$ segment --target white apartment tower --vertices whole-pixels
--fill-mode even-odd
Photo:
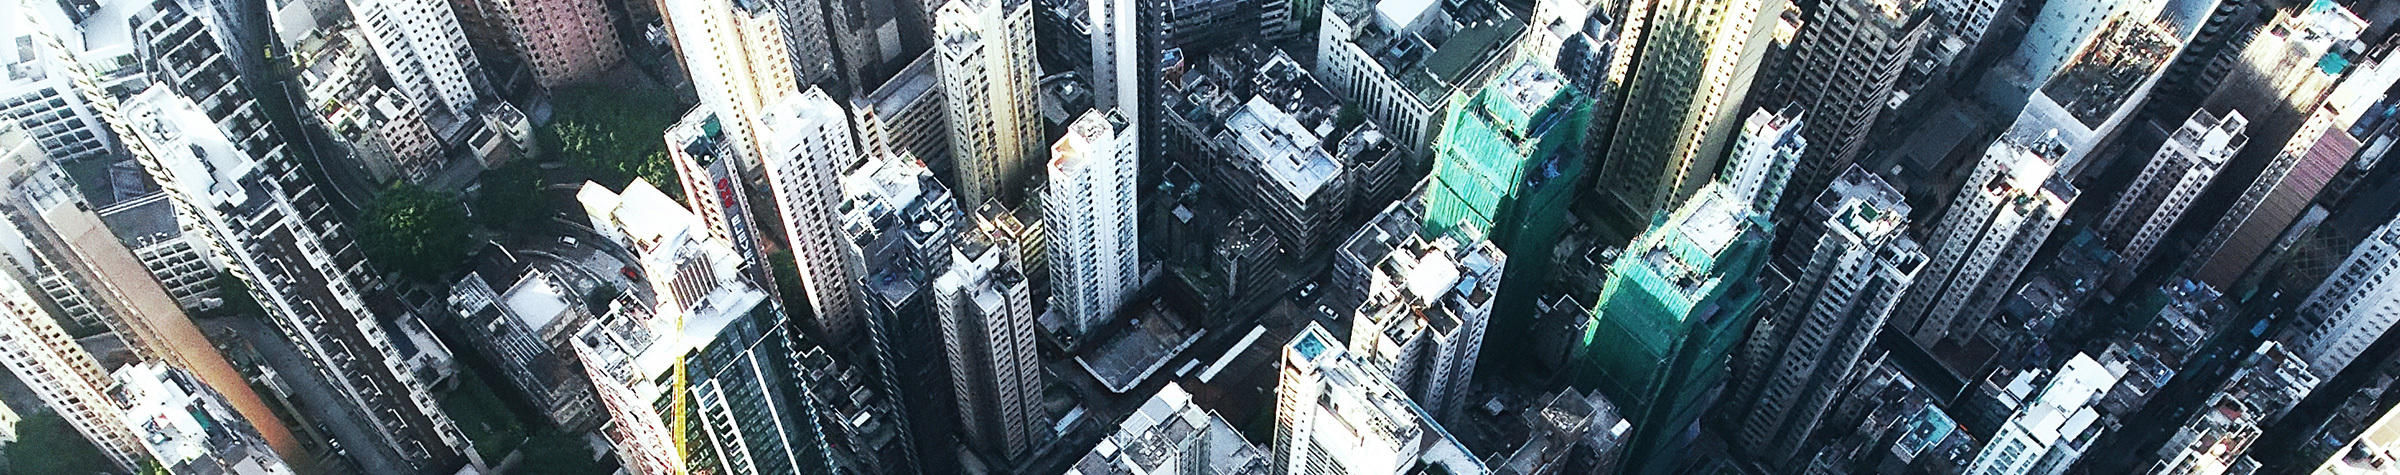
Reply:
[[[677,52],[703,108],[718,112],[742,169],[753,175],[763,169],[758,121],[767,107],[801,91],[795,73],[782,18],[764,2],[727,0],[662,1],[667,28],[673,32]]]
[[[1809,216],[1828,216],[1821,225],[1825,232],[1813,243],[1794,242],[1789,261],[1799,266],[1785,272],[1796,277],[1790,288],[1772,303],[1738,352],[1737,368],[1721,407],[1738,426],[1733,438],[1736,448],[1769,465],[1790,461],[1837,398],[1865,372],[1857,363],[1927,259],[1914,241],[1905,236],[1910,209],[1901,193],[1877,176],[1853,165],[1810,205],[1822,208]]]
[[[962,204],[979,204],[996,197],[1012,206],[1042,158],[1043,135],[1036,95],[1037,83],[1032,20],[1035,2],[1028,0],[950,0],[936,11],[935,52],[948,106],[952,153],[956,171],[954,179]]]
[[[1489,471],[1396,385],[1348,352],[1322,327],[1312,322],[1282,349],[1275,411],[1276,419],[1268,460],[1269,473],[1276,475],[1375,475],[1407,473],[1485,474]]]
[[[2308,363],[2309,370],[2321,379],[2331,379],[2400,319],[2400,281],[2392,278],[2400,269],[2400,219],[2383,226],[2357,246],[2329,277],[2314,290],[2298,309],[2300,334],[2285,337],[2292,351]]]
[[[1029,284],[1021,269],[1019,244],[979,222],[952,252],[950,268],[932,283],[934,315],[939,319],[963,435],[968,446],[1003,459],[1013,459],[1033,448],[1048,430],[1040,411],[1041,393],[1045,385],[1037,348],[1038,331]]]
[[[1093,108],[1069,126],[1067,134],[1052,147],[1047,169],[1049,182],[1044,195],[1043,215],[1051,240],[1046,249],[1051,270],[1052,304],[1065,316],[1074,333],[1083,334],[1105,323],[1137,288],[1140,280],[1136,246],[1136,192],[1137,152],[1133,146],[1134,129],[1117,116]]]
[[[1957,321],[1961,317],[1977,319],[1996,306],[2018,274],[2046,239],[2076,195],[2074,187],[2053,172],[2066,148],[2052,137],[2007,136],[1993,142],[1941,217],[1924,248],[1930,259],[1893,317],[1900,330],[1927,348],[1951,334],[1974,328],[1981,320]]]
[[[2098,229],[2117,253],[2122,270],[2132,273],[2146,263],[2148,255],[2228,161],[2248,141],[2244,131],[2247,121],[2238,111],[2229,111],[2221,118],[2203,109],[2195,112],[2160,148],[2135,180],[2117,200]]]
[[[394,82],[418,104],[438,105],[461,119],[477,109],[478,99],[476,83],[469,75],[482,74],[482,69],[455,14],[448,3],[441,0],[348,0],[347,4]]]
[[[1744,122],[1741,134],[1735,142],[1729,156],[1730,163],[1724,169],[1721,180],[1727,184],[1733,196],[1751,197],[1750,210],[1761,215],[1772,215],[1785,190],[1792,189],[1790,180],[1811,145],[1802,131],[1806,129],[1800,107],[1785,107],[1782,111],[1771,113],[1763,108],[1754,111]]]
[[[761,150],[773,199],[778,206],[808,300],[814,308],[821,329],[831,338],[846,343],[855,335],[865,317],[857,287],[862,270],[855,268],[857,261],[841,227],[841,174],[859,159],[844,109],[817,87],[806,92],[771,105],[758,119]]]
[[[98,362],[57,324],[59,320],[35,300],[18,276],[0,276],[0,335],[9,336],[0,340],[0,361],[45,403],[116,464],[118,469],[132,469],[149,456],[139,437],[121,423],[121,412],[107,395],[112,382]],[[0,222],[1,239],[23,240],[14,227]]]
[[[1357,360],[1381,371],[1429,412],[1443,418],[1453,417],[1465,404],[1466,383],[1473,380],[1507,257],[1494,245],[1469,231],[1428,241],[1412,233],[1371,266],[1366,298],[1353,318],[1349,351]]]

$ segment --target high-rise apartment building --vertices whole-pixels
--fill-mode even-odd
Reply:
[[[702,105],[686,112],[682,119],[665,130],[666,155],[676,171],[684,197],[693,213],[699,217],[712,237],[729,243],[742,257],[741,262],[752,282],[774,282],[753,215],[741,161],[736,158],[732,142],[727,135],[722,116]],[[800,289],[780,289],[762,284],[771,295]]]
[[[624,58],[624,50],[605,0],[467,0],[452,2],[461,19],[497,33],[504,44],[528,64],[539,86],[554,89],[569,83],[593,78],[609,69]]]
[[[1786,284],[1771,273],[1762,275],[1773,228],[1767,217],[1750,209],[1755,197],[1734,195],[1724,183],[1712,183],[1629,245],[1611,265],[1582,340],[1575,384],[1580,388],[1595,388],[1622,406],[1632,425],[1626,461],[1628,473],[1654,473],[1676,466],[1687,428],[1697,423],[1711,390],[1726,378],[1723,369],[1764,297]]]
[[[1427,157],[1451,110],[1450,97],[1479,94],[1492,76],[1511,66],[1513,51],[1526,26],[1520,14],[1491,0],[1468,0],[1453,2],[1427,2],[1411,0],[1331,1],[1290,0],[1292,4],[1322,3],[1323,19],[1317,30],[1316,78],[1388,133],[1404,156]]]
[[[790,27],[776,9],[761,1],[701,0],[663,2],[667,28],[673,33],[675,48],[703,108],[717,113],[747,178],[755,181],[764,170],[759,120],[769,106],[801,91],[802,84],[786,34]],[[811,50],[822,53],[823,47]]]
[[[1930,263],[1918,275],[1893,317],[1897,329],[1928,349],[1948,336],[1980,327],[1982,317],[1996,307],[2018,275],[2049,236],[2078,191],[2055,171],[2067,146],[2045,137],[2005,136],[1991,144],[1945,212],[1940,215],[1924,248]]]
[[[1068,469],[1067,475],[1103,475],[1125,473],[1139,473],[1155,475],[1204,475],[1264,472],[1264,455],[1260,449],[1243,438],[1228,421],[1214,411],[1199,406],[1180,382],[1169,382],[1119,425],[1119,429]]]
[[[187,227],[198,230],[230,272],[250,283],[250,292],[272,320],[316,365],[345,402],[384,440],[376,447],[350,446],[351,451],[387,451],[419,471],[441,469],[475,457],[469,442],[434,400],[430,386],[409,361],[428,349],[398,343],[386,328],[415,322],[387,295],[344,228],[329,215],[315,185],[304,180],[282,154],[281,143],[261,129],[263,147],[247,152],[194,103],[161,85],[125,100],[122,123],[112,123],[151,177],[165,189]]]
[[[2245,277],[2256,273],[2252,265],[2264,257],[2332,177],[2364,145],[2348,131],[2400,77],[2400,67],[2388,59],[2389,49],[2371,48],[2357,39],[2367,23],[2338,4],[2321,2],[2281,12],[2256,32],[2216,89],[2202,105],[2205,110],[2239,110],[2249,122],[2244,134],[2259,144],[2245,147],[2231,158],[2220,174],[2250,183],[2231,196],[2222,191],[2204,196],[2194,211],[2218,220],[2191,250],[2180,272],[2232,293]]]
[[[728,243],[710,236],[699,218],[639,178],[618,194],[589,181],[577,195],[594,229],[634,254],[655,303],[629,296],[619,298],[574,334],[571,344],[611,421],[603,431],[632,472],[652,475],[709,472],[728,474],[833,473],[853,469],[820,420],[831,405],[817,396],[813,380],[802,376],[804,358],[824,358],[823,352],[794,332],[764,291],[745,279],[739,256]]]
[[[1802,107],[1788,105],[1779,112],[1770,112],[1766,109],[1755,110],[1744,122],[1741,134],[1735,141],[1728,158],[1732,160],[1718,178],[1732,187],[1729,191],[1738,196],[1754,196],[1750,209],[1762,214],[1772,214],[1786,191],[1793,189],[1789,184],[1801,167],[1806,166],[1806,152],[1814,149],[1804,131],[1810,129],[1802,118]],[[1797,189],[1808,190],[1825,187],[1825,181],[1819,181],[1817,187]]]
[[[2330,379],[2385,333],[2400,317],[2400,281],[2390,280],[2392,275],[2400,272],[2400,221],[2384,225],[2361,242],[2324,282],[2316,287],[2298,309],[2299,332],[2286,340],[2293,352],[2308,362],[2310,371],[2322,379]]]
[[[964,442],[975,451],[1004,460],[1015,460],[1045,439],[1048,429],[1040,402],[1045,383],[1036,341],[1039,335],[1031,292],[1018,256],[1023,254],[1017,241],[994,229],[980,227],[968,231],[953,251],[948,271],[933,281],[934,313],[940,322]]]
[[[2242,133],[2248,121],[2237,111],[2230,111],[2222,118],[2205,110],[2195,112],[2158,150],[2136,178],[2117,199],[2097,228],[2118,254],[2120,264],[2129,272],[2145,264],[2149,254],[2233,155],[2247,143],[2247,136]]]
[[[1824,231],[1814,243],[1795,242],[1780,261],[1794,263],[1792,286],[1764,308],[1763,314],[1740,350],[1729,390],[1717,409],[1738,428],[1732,439],[1737,449],[1772,467],[1791,460],[1839,397],[1861,376],[1858,363],[1927,258],[1905,234],[1910,209],[1901,193],[1878,177],[1853,165],[1807,206],[1821,208],[1829,218],[1819,225]]]
[[[935,53],[926,52],[920,54],[881,86],[850,101],[854,133],[862,155],[872,156],[885,153],[912,156],[941,176],[953,176],[947,102]]]
[[[778,206],[804,289],[792,289],[804,292],[812,306],[820,329],[837,342],[849,342],[856,337],[863,313],[858,292],[860,271],[840,227],[841,174],[857,160],[858,152],[850,134],[849,122],[841,106],[819,89],[813,89],[770,106],[758,119],[761,157],[766,162],[769,187]]]
[[[228,474],[245,475],[292,475],[294,471],[269,448],[257,430],[232,408],[224,396],[216,393],[189,372],[158,362],[141,362],[120,367],[111,376],[114,384],[108,394],[120,410],[122,428],[138,435],[146,451],[165,473],[179,475]]]
[[[1895,85],[1933,22],[1931,13],[1920,3],[1879,0],[1839,0],[1822,3],[1803,25],[1776,69],[1762,73],[1760,95],[1754,102],[1763,110],[1791,107],[1807,119],[1808,126],[1798,131],[1811,146],[1793,171],[1789,187],[1797,197],[1813,197],[1854,162],[1879,114],[1891,105]],[[1788,209],[1799,209],[1804,203],[1795,203]]]
[[[478,110],[483,70],[459,20],[448,2],[441,0],[346,0],[348,8],[395,84],[416,103],[440,108],[462,118]]]
[[[2080,458],[2083,450],[2103,432],[2093,427],[2102,417],[2095,406],[2120,380],[2122,369],[2113,370],[2085,354],[2079,353],[2061,366],[2036,396],[2017,407],[2000,429],[1976,455],[1964,473],[1971,475],[2017,475],[2059,473]]]
[[[1275,423],[1266,473],[1277,475],[1357,475],[1425,472],[1476,475],[1489,473],[1484,465],[1381,372],[1348,351],[1321,326],[1311,321],[1280,353],[1280,371],[1275,394]]]
[[[1613,137],[1608,138],[1599,186],[1604,203],[1617,208],[1624,223],[1645,223],[1655,213],[1667,211],[1711,181],[1711,176],[1741,124],[1740,114],[1760,62],[1765,55],[1778,19],[1789,6],[1786,0],[1707,0],[1645,3],[1627,12],[1622,40],[1640,45],[1618,49],[1619,63],[1629,66],[1621,111],[1602,111],[1616,116]]]
[[[1437,418],[1452,419],[1466,404],[1466,387],[1473,380],[1507,257],[1489,242],[1481,239],[1477,230],[1462,228],[1452,234],[1428,240],[1409,234],[1390,252],[1372,264],[1364,302],[1355,312],[1348,351],[1356,361],[1378,370]]]
[[[1109,321],[1140,284],[1140,270],[1137,255],[1136,176],[1138,164],[1133,125],[1124,122],[1120,115],[1094,108],[1069,125],[1067,133],[1052,147],[1047,169],[1049,180],[1043,199],[1044,222],[1052,239],[1047,249],[1051,274],[1051,305],[1064,316],[1071,333],[1086,334]]]
[[[58,325],[58,319],[34,299],[20,275],[0,276],[0,334],[11,337],[0,341],[0,365],[4,365],[37,396],[121,470],[134,469],[149,455],[139,436],[122,424],[122,412],[107,395],[112,382],[99,363]],[[12,235],[0,239],[22,240],[12,227],[0,228]]]
[[[1045,156],[1043,126],[1039,111],[1032,17],[1035,2],[1028,0],[951,0],[936,11],[935,53],[947,104],[956,189],[962,203],[979,204],[994,198],[1012,206],[1023,193]]]
[[[1583,146],[1591,114],[1589,97],[1540,62],[1521,61],[1466,100],[1453,102],[1433,149],[1433,169],[1424,186],[1425,219],[1419,235],[1431,240],[1465,227],[1488,233],[1487,238],[1510,256],[1545,256],[1521,259],[1506,268],[1495,314],[1500,333],[1515,336],[1530,317],[1531,305],[1550,280],[1552,250],[1566,229],[1566,212],[1583,183],[1588,161]]]

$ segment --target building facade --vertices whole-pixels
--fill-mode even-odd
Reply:
[[[485,24],[501,34],[506,46],[530,65],[537,83],[544,88],[555,89],[570,83],[594,78],[612,67],[625,57],[613,19],[604,1],[586,0],[474,0],[451,3],[465,20]]]
[[[482,67],[467,39],[463,26],[448,2],[440,0],[346,0],[346,4],[389,74],[402,93],[426,107],[438,107],[454,115],[463,117],[479,109],[484,80]]]
[[[2202,109],[2194,113],[2161,147],[2111,208],[2099,227],[2127,268],[2139,268],[2168,231],[2213,180],[2228,159],[2248,142],[2243,130],[2248,121],[2237,111],[2230,111],[2221,118]]]
[[[1789,187],[1797,197],[1813,197],[1846,169],[1866,143],[1866,135],[1884,110],[1891,108],[1895,85],[1927,34],[1932,15],[1921,4],[1878,0],[1842,0],[1823,3],[1807,19],[1775,69],[1759,80],[1761,97],[1752,102],[1763,110],[1792,107],[1809,121],[1799,132],[1811,146],[1797,163]],[[1799,209],[1804,203],[1795,203],[1783,209]]]
[[[980,228],[968,231],[953,252],[949,270],[933,281],[934,313],[939,319],[964,441],[971,449],[1001,460],[1016,460],[1045,439],[1049,429],[1040,405],[1045,379],[1036,347],[1038,335],[1033,297],[1018,257],[1022,252],[1019,243],[994,229]]]
[[[1507,257],[1488,241],[1480,240],[1473,229],[1460,229],[1456,233],[1429,240],[1411,235],[1372,265],[1364,302],[1353,315],[1349,351],[1353,359],[1378,370],[1438,418],[1451,419],[1466,405],[1466,386],[1473,381]]]
[[[1737,355],[1736,370],[1719,411],[1739,423],[1733,440],[1737,448],[1769,466],[1791,460],[1844,390],[1857,381],[1860,360],[1927,258],[1905,233],[1910,209],[1900,192],[1877,177],[1853,165],[1811,204],[1831,211],[1817,242],[1795,244],[1780,261],[1796,263],[1801,267],[1784,270],[1794,278],[1790,288],[1769,304]]]
[[[1049,178],[1042,207],[1046,229],[1053,238],[1047,248],[1052,288],[1051,305],[1064,316],[1071,333],[1085,335],[1110,321],[1120,307],[1140,285],[1140,265],[1137,254],[1136,183],[1138,163],[1134,125],[1123,122],[1122,116],[1093,108],[1069,126],[1068,133],[1053,146],[1047,168]]]
[[[2362,241],[2324,282],[2318,285],[2298,309],[2300,331],[2287,341],[2293,352],[2308,362],[2309,370],[2321,379],[2331,379],[2400,319],[2400,281],[2391,280],[2390,276],[2400,272],[2400,223],[2388,223]]]
[[[1993,142],[1948,208],[1938,219],[1924,249],[1930,259],[1901,303],[1893,320],[1920,345],[1929,348],[1954,334],[1964,335],[1983,324],[1982,317],[1993,309],[2060,220],[2077,191],[2055,171],[2065,146],[2054,141],[2013,135]]]
[[[142,362],[121,367],[111,375],[115,384],[108,393],[121,410],[123,427],[140,437],[151,457],[165,473],[181,475],[235,474],[240,475],[291,475],[294,471],[271,450],[256,429],[230,406],[229,402],[188,372],[159,362]]]
[[[1463,475],[1488,474],[1487,469],[1398,386],[1350,353],[1322,327],[1312,322],[1282,349],[1274,410],[1275,422],[1266,472],[1276,475],[1352,475],[1406,473],[1412,470]]]
[[[1407,156],[1426,157],[1451,110],[1449,99],[1456,94],[1476,94],[1490,78],[1512,63],[1511,52],[1525,32],[1525,20],[1517,13],[1490,0],[1451,2],[1421,2],[1402,0],[1317,2],[1306,0],[1289,0],[1293,3],[1322,3],[1322,20],[1317,30],[1316,77],[1348,103],[1360,109],[1365,118],[1381,127]]]
[[[1790,4],[1782,0],[1711,0],[1643,4],[1627,14],[1623,38],[1641,46],[1618,49],[1619,63],[1629,66],[1621,111],[1601,111],[1616,116],[1613,137],[1609,137],[1599,185],[1603,201],[1617,207],[1626,223],[1644,223],[1655,213],[1670,211],[1708,182],[1740,125],[1740,113],[1777,21]]]
[[[769,106],[800,92],[802,83],[787,37],[788,26],[778,10],[760,1],[707,0],[662,2],[667,27],[674,35],[675,49],[700,101],[700,106],[719,114],[735,155],[754,182],[764,170],[759,120]]]
[[[841,172],[857,160],[858,151],[850,135],[850,124],[841,106],[819,89],[815,89],[774,105],[759,118],[762,158],[766,159],[769,186],[783,220],[789,246],[799,267],[804,288],[788,290],[804,292],[815,311],[820,329],[837,342],[850,342],[857,337],[863,313],[857,286],[862,270],[858,268],[840,228]]]
[[[1044,156],[1042,122],[1037,101],[1037,79],[1032,22],[1034,2],[1013,0],[951,0],[936,12],[936,53],[948,110],[952,159],[956,172],[953,179],[962,203],[979,204],[994,198],[1012,205],[1023,195]]]

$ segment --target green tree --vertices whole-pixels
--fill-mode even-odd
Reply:
[[[17,425],[19,439],[6,447],[8,455],[7,469],[11,473],[21,475],[75,475],[111,472],[116,470],[107,456],[72,428],[64,418],[47,410],[27,414]]]
[[[496,169],[485,171],[480,178],[481,187],[472,207],[477,222],[491,228],[518,231],[529,231],[542,220],[556,214],[555,203],[542,192],[543,184],[539,169],[531,162],[518,160]]]
[[[511,471],[511,475],[573,475],[603,473],[588,447],[581,438],[550,429],[532,435],[519,448],[522,458],[516,469]]]
[[[553,120],[536,134],[546,150],[551,151],[568,165],[591,174],[604,185],[621,187],[636,177],[650,181],[671,197],[682,199],[675,172],[666,155],[663,132],[677,120],[678,108],[671,97],[654,91],[621,91],[594,85],[564,87],[553,96]]]
[[[230,273],[220,272],[213,279],[213,283],[218,289],[222,303],[216,308],[202,315],[211,318],[222,316],[243,316],[264,315],[264,310],[249,292],[249,286],[246,281]]]
[[[359,233],[361,246],[368,258],[409,278],[421,280],[435,279],[461,265],[466,259],[471,246],[467,233],[468,222],[464,209],[456,198],[403,183],[380,193],[364,214],[364,221]]]

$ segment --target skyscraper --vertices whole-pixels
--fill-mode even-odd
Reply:
[[[190,100],[158,85],[125,101],[122,121],[114,124],[149,175],[165,188],[187,226],[197,228],[229,272],[249,282],[250,293],[279,328],[314,362],[345,403],[384,440],[376,447],[350,446],[351,451],[387,451],[414,469],[436,470],[474,457],[471,444],[436,403],[428,381],[421,380],[406,360],[424,349],[398,343],[383,328],[416,318],[402,312],[367,266],[345,229],[327,213],[315,187],[290,168],[279,141],[246,153]]]
[[[1653,214],[1671,209],[1706,184],[1740,125],[1739,114],[1778,18],[1790,4],[1784,0],[1703,0],[1636,3],[1627,13],[1625,33],[1620,37],[1639,46],[1619,49],[1619,55],[1632,55],[1622,111],[1603,111],[1617,115],[1614,137],[1609,137],[1599,185],[1604,202],[1617,207],[1626,223],[1645,223]]]
[[[1750,207],[1755,213],[1768,214],[1775,212],[1784,192],[1793,188],[1788,185],[1799,167],[1806,166],[1806,151],[1814,150],[1804,131],[1809,129],[1802,119],[1802,107],[1786,106],[1780,111],[1771,113],[1766,109],[1755,110],[1744,122],[1741,134],[1734,143],[1728,159],[1734,160],[1726,167],[1719,178],[1731,187],[1729,191],[1738,196],[1754,196]],[[1822,184],[1812,188],[1797,188],[1803,190],[1823,188]]]
[[[2308,363],[2309,370],[2321,379],[2331,379],[2400,319],[2400,282],[2389,278],[2400,271],[2400,220],[2384,225],[2355,247],[2327,279],[2316,287],[2298,309],[2297,333],[2286,339],[2292,351]]]
[[[480,102],[478,91],[483,69],[466,39],[464,29],[448,3],[441,0],[348,0],[349,11],[365,31],[367,39],[395,83],[417,103],[438,106],[462,118],[476,110]]]
[[[1938,221],[1924,249],[1930,260],[1896,310],[1893,323],[1927,349],[1955,333],[1968,332],[1982,324],[1980,318],[1996,307],[2015,279],[2061,219],[2078,192],[2066,179],[2053,173],[2067,147],[2052,138],[2011,135],[1993,142]]]
[[[1575,384],[1580,388],[1596,388],[1623,407],[1632,424],[1627,459],[1629,473],[1655,473],[1675,467],[1686,429],[1697,422],[1711,389],[1725,379],[1723,368],[1764,297],[1787,285],[1772,273],[1761,274],[1773,228],[1766,216],[1750,210],[1755,197],[1735,195],[1725,183],[1713,183],[1641,235],[1611,265],[1583,337]]]
[[[1544,65],[1530,61],[1518,63],[1471,97],[1454,98],[1434,148],[1434,167],[1424,187],[1425,218],[1418,235],[1433,240],[1464,227],[1488,233],[1488,239],[1510,256],[1549,256],[1565,229],[1568,208],[1582,183],[1587,161],[1583,144],[1591,111],[1588,97]],[[1529,317],[1532,302],[1550,279],[1550,258],[1519,259],[1505,270],[1495,317],[1502,334],[1515,335]]]
[[[741,257],[728,244],[709,235],[699,219],[645,181],[637,179],[620,194],[588,181],[576,195],[596,231],[632,253],[653,297],[649,303],[629,293],[607,304],[604,311],[576,332],[570,343],[610,420],[604,432],[630,471],[650,475],[710,472],[729,474],[833,473],[843,468],[817,419],[824,406],[813,398],[809,380],[798,375],[800,361],[814,347],[791,330],[781,311],[766,303],[769,296],[740,273]]]
[[[775,9],[760,1],[713,0],[663,2],[667,28],[673,33],[675,48],[703,108],[719,113],[726,135],[731,142],[733,153],[753,181],[764,171],[759,120],[768,107],[801,90],[802,80],[796,74],[794,59],[786,40],[786,25]]]
[[[1894,86],[1933,22],[1930,14],[1921,3],[1880,0],[1837,0],[1822,3],[1803,25],[1779,67],[1759,79],[1761,97],[1752,102],[1766,109],[1793,107],[1808,119],[1809,126],[1799,131],[1811,146],[1794,171],[1788,188],[1800,197],[1813,197],[1850,164],[1863,146],[1868,131],[1892,100]],[[1796,203],[1788,209],[1798,209],[1803,203]]]
[[[2248,121],[2237,111],[2229,111],[2221,118],[2204,110],[2195,112],[2160,148],[2136,178],[2118,198],[2098,228],[2118,254],[2119,261],[2127,273],[2137,271],[2147,260],[2149,254],[2237,150],[2246,145],[2247,136],[2242,133]]]
[[[1036,347],[1037,330],[1031,292],[1019,263],[1019,244],[1001,233],[978,223],[978,228],[968,232],[953,252],[949,270],[933,282],[934,314],[939,318],[962,431],[970,448],[1003,460],[1014,460],[1042,441],[1048,429],[1040,402],[1045,383]]]
[[[1032,17],[1035,2],[1028,0],[951,0],[937,10],[935,52],[949,109],[952,155],[956,169],[955,184],[962,203],[978,204],[996,198],[1013,205],[1042,159],[1043,133],[1035,95],[1037,90]]]
[[[1373,264],[1363,303],[1353,317],[1349,351],[1355,359],[1382,372],[1430,413],[1447,420],[1466,405],[1466,386],[1473,381],[1507,257],[1489,242],[1481,239],[1477,230],[1463,228],[1452,234],[1428,240],[1411,234]]]
[[[1734,446],[1764,464],[1777,465],[1791,460],[1839,396],[1861,376],[1858,362],[1927,258],[1905,234],[1909,209],[1901,193],[1878,177],[1853,165],[1809,205],[1830,213],[1821,225],[1825,232],[1813,243],[1795,242],[1781,262],[1794,262],[1792,287],[1771,302],[1737,355],[1736,373],[1719,411],[1735,424]]]
[[[1425,472],[1476,475],[1487,473],[1485,466],[1383,374],[1344,349],[1324,328],[1311,321],[1280,353],[1280,372],[1276,389],[1275,424],[1268,456],[1268,473],[1279,475],[1357,475]]]
[[[1049,179],[1043,202],[1044,221],[1052,241],[1047,248],[1052,278],[1052,305],[1060,311],[1075,334],[1087,333],[1106,323],[1140,284],[1137,254],[1136,177],[1138,159],[1132,138],[1136,131],[1118,115],[1093,108],[1069,126],[1068,133],[1053,146],[1047,168]]]
[[[683,197],[712,237],[729,243],[741,257],[740,261],[751,281],[757,283],[774,282],[754,218],[741,161],[736,158],[733,143],[727,135],[723,117],[704,105],[688,110],[683,117],[665,131],[666,154],[678,177]],[[781,289],[762,284],[771,295],[786,291],[800,292],[804,289]]]
[[[770,189],[778,206],[804,289],[816,317],[820,330],[838,343],[853,341],[864,317],[857,286],[862,272],[840,226],[840,175],[859,157],[842,107],[814,86],[809,91],[769,106],[758,119],[762,160],[766,163]]]

